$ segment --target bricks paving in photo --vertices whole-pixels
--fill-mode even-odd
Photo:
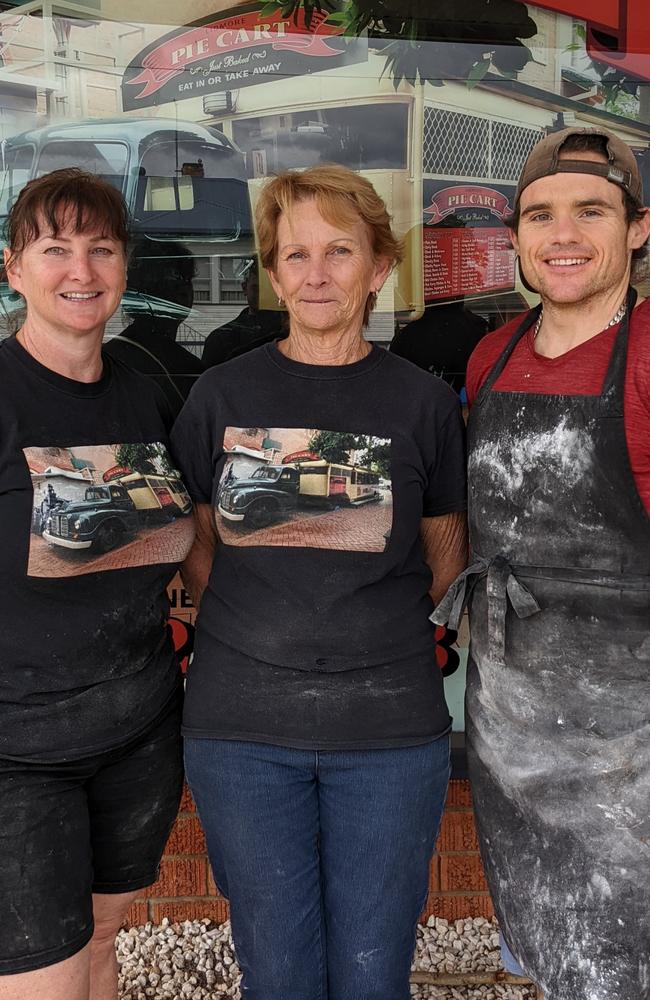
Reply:
[[[242,525],[229,523],[222,517],[218,517],[220,537],[228,544],[247,546],[289,546],[333,549],[337,550],[381,552],[385,549],[387,536],[392,527],[392,497],[389,493],[379,503],[367,503],[358,507],[344,507],[331,511],[302,511],[283,514],[277,523],[254,531]]]
[[[104,554],[94,555],[91,550],[70,550],[50,544],[40,536],[30,535],[29,575],[43,577],[77,576],[91,572],[128,568],[128,567],[177,561],[179,552],[184,552],[188,540],[192,539],[193,529],[192,517],[186,516],[166,525],[140,529],[136,537],[126,543]]]

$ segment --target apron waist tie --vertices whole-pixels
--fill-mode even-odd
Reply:
[[[503,556],[498,555],[489,560],[479,557],[457,577],[430,616],[432,623],[440,625],[448,625],[450,629],[458,630],[463,613],[476,583],[487,576],[488,626],[488,654],[492,660],[503,663],[505,654],[505,623],[508,599],[519,619],[527,618],[540,611],[540,607],[533,595],[515,576],[511,566]]]

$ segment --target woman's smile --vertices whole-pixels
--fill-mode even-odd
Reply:
[[[65,225],[55,236],[42,221],[39,237],[23,249],[10,266],[10,278],[12,286],[24,295],[27,303],[27,326],[29,331],[43,329],[75,334],[100,336],[108,319],[117,309],[126,285],[124,248],[120,242],[97,231],[77,231]]]

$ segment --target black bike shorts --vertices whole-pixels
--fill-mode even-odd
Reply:
[[[82,949],[93,934],[92,893],[127,893],[150,885],[157,880],[159,863],[179,806],[183,777],[180,720],[181,709],[178,699],[150,728],[127,745],[87,758],[66,762],[28,762],[0,759],[0,975],[28,972],[62,961]]]

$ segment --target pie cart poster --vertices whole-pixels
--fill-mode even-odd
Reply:
[[[514,187],[473,183],[456,183],[424,180],[423,232],[424,287],[426,303],[511,290],[515,287],[515,254],[505,222],[511,211]]]
[[[314,11],[309,29],[306,24],[304,10],[300,8],[295,16],[284,18],[280,9],[268,13],[258,4],[237,8],[197,24],[172,31],[145,47],[126,68],[122,83],[123,111],[133,111],[171,102],[244,88],[256,84],[310,74],[367,61],[367,39],[345,36],[340,25],[329,23],[327,11]]]

